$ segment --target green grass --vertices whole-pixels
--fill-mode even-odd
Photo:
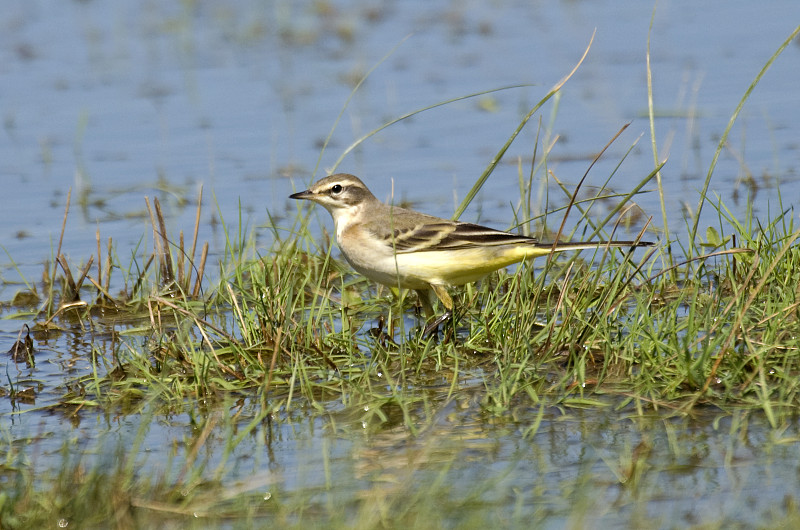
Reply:
[[[490,497],[494,487],[502,487],[503,473],[469,487],[447,483],[450,469],[458,467],[457,452],[448,452],[430,435],[443,405],[454,404],[496,425],[514,425],[513,436],[535,437],[546,411],[609,411],[636,417],[688,417],[711,410],[726,418],[757,413],[778,433],[797,418],[800,365],[800,260],[793,211],[779,203],[777,212],[759,220],[748,210],[741,219],[707,194],[713,163],[696,208],[716,208],[718,224],[699,230],[696,218],[688,220],[685,234],[672,234],[652,249],[586,253],[529,263],[454,292],[458,317],[433,339],[423,338],[413,296],[398,296],[355,275],[313,228],[326,214],[296,209],[293,219],[270,220],[271,245],[257,247],[253,233],[229,234],[225,251],[211,274],[197,249],[197,225],[191,244],[167,227],[157,201],[149,208],[155,244],[148,258],[121,264],[111,240],[82,266],[74,270],[58,250],[41,283],[26,282],[40,307],[34,331],[74,328],[76,323],[103,326],[100,311],[117,317],[106,349],[93,351],[92,373],[70,381],[59,403],[46,408],[69,417],[90,409],[151,419],[181,413],[197,419],[197,436],[169,453],[169,464],[153,475],[138,474],[147,420],[131,448],[95,449],[101,456],[86,463],[64,443],[60,470],[36,474],[25,450],[11,442],[2,454],[0,512],[2,527],[34,527],[62,519],[79,526],[197,525],[278,523],[285,527],[310,523],[366,527],[457,522],[480,526],[517,501]],[[327,449],[322,450],[321,484],[295,491],[266,476],[232,480],[227,473],[237,449],[270,432],[265,424],[297,421],[322,418],[332,430],[382,432],[398,427],[420,441],[407,472],[393,471],[384,483],[374,480],[356,498],[351,490],[336,496]],[[661,236],[633,201],[655,178],[660,187],[661,162],[632,189],[588,199],[562,184],[563,197],[547,200],[561,205],[535,218],[538,179],[546,178],[547,149],[538,146],[529,169],[519,167],[520,195],[512,213],[523,231],[570,238],[610,237],[629,226],[644,230],[644,240]],[[613,470],[619,484],[634,490],[647,476],[646,441]],[[462,213],[531,116],[559,91],[568,76],[535,105],[493,158],[456,214]],[[566,520],[579,521],[592,510],[592,502],[546,509],[533,520],[546,521],[550,510]],[[220,458],[213,466],[201,457],[209,436],[221,429]],[[596,202],[615,202],[609,214],[594,215]],[[508,521],[531,521],[529,511],[507,513]],[[787,522],[798,519],[793,504],[782,512]],[[112,295],[112,273],[123,289]],[[357,481],[360,471],[350,468],[348,478]],[[264,499],[267,486],[276,500]]]

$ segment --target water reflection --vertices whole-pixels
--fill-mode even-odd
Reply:
[[[197,473],[208,481],[209,495],[266,494],[276,501],[306,503],[323,513],[338,505],[351,517],[362,518],[395,513],[402,498],[423,510],[441,509],[437,520],[465,521],[485,518],[488,512],[504,520],[561,526],[579,521],[626,526],[633,521],[666,525],[729,521],[756,524],[792,499],[800,486],[800,433],[795,423],[774,431],[759,414],[694,407],[692,417],[667,412],[642,415],[632,406],[615,403],[584,409],[562,406],[519,406],[502,415],[490,413],[481,405],[485,390],[478,376],[462,381],[451,395],[449,385],[432,386],[401,407],[389,396],[385,401],[347,406],[333,400],[323,412],[298,400],[290,412],[278,410],[252,425],[260,417],[261,401],[244,398],[185,405],[185,411],[162,412],[159,404],[107,413],[87,408],[49,407],[40,414],[22,411],[46,405],[70,378],[59,362],[43,361],[35,373],[20,373],[16,383],[32,382],[44,400],[37,403],[5,400],[5,413],[15,412],[3,433],[15,442],[7,451],[33,451],[30,463],[43,476],[63,466],[65,440],[81,440],[68,452],[90,467],[113,455],[137,461],[139,472],[175,479]],[[58,371],[62,384],[53,382]]]

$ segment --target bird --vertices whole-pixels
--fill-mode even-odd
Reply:
[[[441,218],[385,203],[379,200],[358,177],[343,172],[322,178],[305,190],[289,195],[290,199],[307,200],[322,206],[331,214],[335,225],[335,239],[346,261],[359,273],[371,280],[389,287],[416,290],[429,321],[422,336],[429,336],[453,315],[454,307],[448,288],[474,282],[499,269],[516,263],[557,252],[607,247],[650,247],[653,242],[633,241],[560,242],[554,244],[541,242],[535,238],[506,232],[475,224]],[[435,318],[432,293],[442,304],[446,310],[440,317]]]

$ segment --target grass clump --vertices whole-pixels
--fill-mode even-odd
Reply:
[[[78,406],[135,402],[147,396],[180,406],[187,400],[219,398],[230,393],[259,396],[264,416],[306,403],[323,408],[331,401],[357,408],[372,407],[371,417],[390,403],[399,404],[408,427],[414,425],[414,389],[432,384],[458,390],[459,381],[477,377],[485,383],[482,407],[499,415],[526,403],[534,406],[542,400],[580,404],[610,398],[621,407],[631,403],[643,409],[676,408],[687,412],[698,403],[726,406],[753,406],[772,416],[776,426],[795,408],[796,386],[790,381],[797,368],[795,333],[797,290],[792,287],[799,257],[793,244],[797,236],[789,210],[761,228],[753,217],[737,219],[719,202],[719,227],[707,230],[706,254],[677,264],[664,247],[633,252],[595,251],[500,272],[456,294],[457,319],[433,341],[421,337],[414,297],[395,297],[353,273],[307,230],[307,220],[298,218],[294,229],[284,232],[274,226],[272,248],[258,250],[250,240],[231,244],[220,267],[220,280],[197,297],[176,286],[177,275],[161,274],[162,286],[134,304],[146,309],[146,325],[122,331],[110,351],[97,356],[97,371],[80,379],[62,404]],[[602,221],[585,213],[572,234],[592,233],[603,229]],[[145,346],[133,339],[145,330],[149,338]]]

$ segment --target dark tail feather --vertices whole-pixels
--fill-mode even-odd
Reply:
[[[555,251],[559,252],[563,251],[589,249],[594,249],[606,247],[620,248],[621,247],[648,247],[654,245],[654,242],[638,241],[598,241],[596,242],[560,242],[556,243]],[[546,248],[552,248],[552,243],[537,243],[537,247]]]

